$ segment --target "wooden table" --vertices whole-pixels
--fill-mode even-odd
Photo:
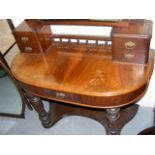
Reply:
[[[104,50],[96,50],[92,48],[70,48],[58,46],[52,46],[43,54],[34,54],[22,53],[16,56],[12,65],[12,72],[16,79],[20,82],[21,86],[28,94],[32,105],[38,113],[44,127],[48,128],[55,124],[59,120],[63,117],[69,115],[81,115],[95,119],[104,125],[108,134],[120,134],[122,127],[135,116],[139,106],[134,103],[143,97],[147,89],[152,72],[153,71],[154,59],[152,52],[151,52],[148,64],[121,63],[112,61],[111,47],[107,46]],[[50,109],[47,113],[44,108],[41,99],[47,99],[51,101],[50,105]]]

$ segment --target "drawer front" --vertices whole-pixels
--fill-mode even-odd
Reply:
[[[51,90],[47,89],[38,89],[36,90],[35,88],[35,91],[40,91],[35,93],[39,93],[40,95],[40,93],[51,98],[56,99],[62,101],[68,101],[80,103],[81,102],[80,97],[80,95],[69,93],[58,91]]]
[[[148,51],[150,47],[150,39],[133,38],[124,38],[114,37],[113,40],[113,49],[122,49],[130,51],[139,50],[144,50]]]
[[[53,100],[55,99],[59,101],[66,102],[64,101],[68,102],[66,101],[70,102],[81,103],[81,96],[77,94],[68,93],[60,91],[51,90],[49,89],[41,88],[34,86],[29,85],[22,83],[21,84],[21,88],[24,89],[24,90],[29,92],[29,91],[37,95],[41,96],[45,98],[53,99]]]
[[[38,53],[40,52],[38,44],[37,45],[35,34],[29,32],[25,33],[17,32],[19,33],[15,32],[14,35],[16,39],[17,43],[19,47],[22,52],[29,52]]]
[[[149,54],[147,53],[145,53],[147,52],[143,50],[139,51],[138,50],[136,51],[132,51],[132,52],[124,50],[118,50],[114,52],[113,55],[113,60],[116,61],[128,62],[131,63],[129,62],[134,63],[139,63],[144,64],[148,62],[148,58]]]

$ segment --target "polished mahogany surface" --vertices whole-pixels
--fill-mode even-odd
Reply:
[[[112,61],[111,46],[107,46],[101,50],[96,50],[84,48],[80,47],[71,49],[64,48],[57,46],[52,46],[43,54],[34,54],[22,53],[17,56],[13,62],[12,67],[12,71],[15,77],[24,85],[29,87],[26,88],[38,95],[52,99],[57,98],[50,96],[52,91],[56,91],[65,93],[69,93],[69,95],[73,95],[74,100],[66,100],[67,103],[75,104],[92,107],[107,108],[124,106],[137,100],[142,96],[145,91],[147,87],[148,82],[152,74],[154,61],[152,52],[150,52],[150,56],[148,64],[142,64],[126,63],[116,62]],[[60,98],[55,100],[64,101],[63,95],[60,95]],[[36,90],[40,89],[44,90],[39,94]],[[49,93],[47,96],[45,95]]]

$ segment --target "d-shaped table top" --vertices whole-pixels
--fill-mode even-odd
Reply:
[[[137,98],[146,88],[152,74],[154,63],[154,57],[151,51],[148,64],[139,64],[116,62],[112,61],[111,52],[103,51],[96,51],[72,49],[67,49],[51,47],[46,53],[42,54],[35,54],[21,53],[16,56],[12,64],[12,72],[16,79],[23,83],[27,85],[34,86],[39,88],[80,95],[87,96],[102,98],[106,98],[106,103],[108,98],[126,95],[128,95],[132,98],[122,101],[118,100],[118,104],[114,103],[115,97],[113,103],[111,102],[105,104],[104,101],[98,105],[103,107],[116,106],[120,106],[130,102]],[[129,95],[141,90],[137,95],[133,98]]]

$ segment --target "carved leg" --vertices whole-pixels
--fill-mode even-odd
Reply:
[[[109,135],[119,135],[120,133],[120,129],[117,128],[117,123],[119,122],[117,122],[120,118],[120,108],[115,108],[117,109],[107,109],[106,112],[106,117],[108,121],[107,124],[107,128],[106,128],[108,136]]]
[[[46,128],[50,128],[51,126],[51,119],[48,114],[45,110],[42,102],[40,98],[35,96],[29,95],[28,94],[30,101],[30,102],[35,110],[38,114],[43,126]]]

